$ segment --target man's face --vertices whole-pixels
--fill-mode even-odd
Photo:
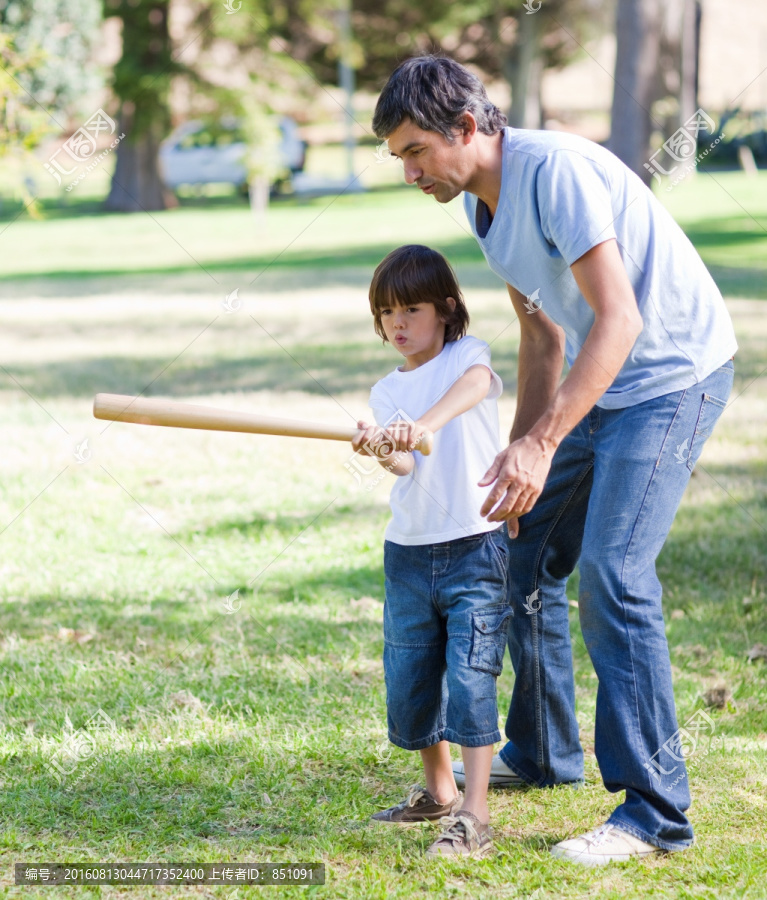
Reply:
[[[473,160],[471,152],[471,133],[457,131],[452,145],[440,132],[423,130],[406,117],[388,138],[388,146],[392,155],[402,160],[406,184],[416,183],[423,192],[433,196],[439,203],[446,203],[458,196],[465,188],[473,172]]]

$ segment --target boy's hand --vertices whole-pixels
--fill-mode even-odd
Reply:
[[[352,440],[353,449],[357,452],[365,453],[381,461],[387,460],[395,450],[394,442],[385,430],[376,425],[370,425],[361,420],[356,423],[359,430]]]
[[[405,452],[411,452],[419,448],[419,442],[422,436],[428,432],[428,428],[417,420],[412,423],[405,421],[398,421],[391,424],[387,427],[386,432],[395,450]]]

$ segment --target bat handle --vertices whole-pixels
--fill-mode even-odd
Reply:
[[[427,456],[431,454],[433,448],[434,434],[426,429],[420,437],[415,447],[425,456]]]

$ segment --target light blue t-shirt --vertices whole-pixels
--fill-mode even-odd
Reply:
[[[566,332],[566,359],[571,366],[594,323],[594,314],[579,290],[569,266],[590,249],[608,239],[616,239],[645,325],[614,383],[596,404],[609,410],[627,407],[697,384],[729,359],[737,348],[733,326],[720,292],[687,236],[642,181],[611,152],[584,138],[559,132],[504,129],[502,181],[498,208],[491,223],[486,205],[473,194],[463,194],[468,220],[492,271],[529,298],[531,310],[539,307]]]

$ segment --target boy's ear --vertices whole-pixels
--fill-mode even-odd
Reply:
[[[446,302],[450,309],[451,314],[455,312],[456,302],[455,298],[449,296],[446,298]],[[443,322],[447,322],[447,317],[441,317]]]

